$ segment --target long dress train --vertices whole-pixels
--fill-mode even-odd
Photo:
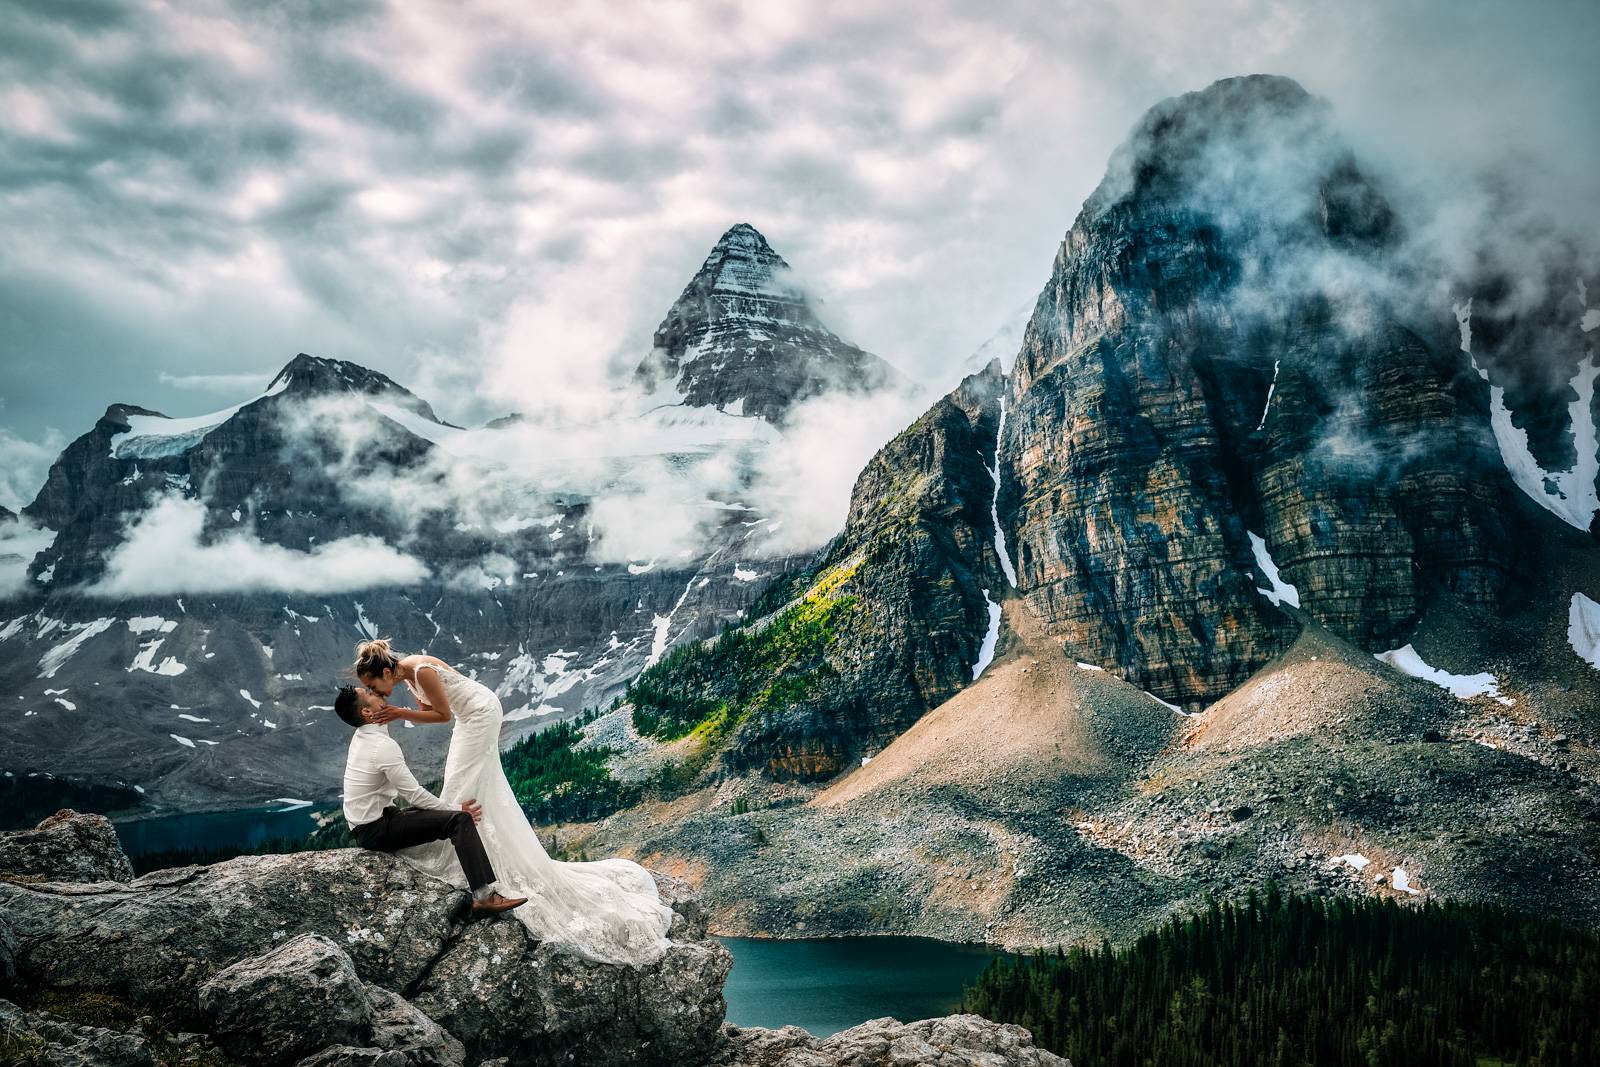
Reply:
[[[608,963],[642,966],[659,958],[666,948],[673,911],[661,902],[652,876],[635,861],[618,858],[589,862],[563,862],[550,858],[509,787],[500,759],[501,704],[494,691],[458,672],[425,664],[417,668],[435,670],[448,698],[454,722],[440,798],[455,806],[472,797],[483,807],[479,830],[496,875],[498,891],[507,896],[528,896],[528,902],[511,912],[540,940],[561,944],[588,958]],[[431,875],[465,888],[467,881],[448,841],[403,850],[398,854]]]

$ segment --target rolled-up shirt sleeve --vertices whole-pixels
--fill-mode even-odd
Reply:
[[[433,810],[454,810],[452,806],[439,798],[418,783],[401,755],[396,745],[394,751],[383,759],[381,769],[400,796],[412,807]]]

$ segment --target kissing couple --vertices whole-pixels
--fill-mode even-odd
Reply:
[[[643,966],[664,953],[673,911],[661,902],[653,877],[640,865],[620,858],[589,862],[564,862],[550,859],[508,784],[500,759],[501,702],[492,690],[428,654],[398,656],[386,640],[370,640],[358,645],[354,672],[361,685],[341,687],[334,704],[335,713],[354,729],[344,775],[344,816],[362,847],[396,854],[428,874],[473,892],[475,912],[510,911],[539,940],[559,944],[598,962]],[[388,728],[396,718],[419,724],[452,724],[441,797],[417,784]],[[392,705],[388,699],[402,683],[416,699],[417,710]],[[397,796],[408,801],[404,810],[392,805]]]

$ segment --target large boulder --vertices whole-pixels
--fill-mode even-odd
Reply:
[[[726,1007],[721,989],[733,962],[730,953],[715,941],[675,942],[662,958],[643,968],[599,964],[534,939],[519,922],[475,923],[442,955],[412,999],[421,1010],[464,1041],[471,1061],[504,1056],[511,1066],[568,1063],[602,1067],[613,1065],[676,1065],[694,1062],[715,1050]]]
[[[370,1044],[378,1049],[404,1055],[407,1067],[461,1067],[465,1060],[465,1049],[461,1042],[410,1002],[392,992],[370,985],[367,990],[374,1006]]]
[[[198,1021],[198,988],[219,971],[242,958],[258,955],[301,934],[320,934],[344,948],[362,979],[401,992],[420,979],[443,950],[467,901],[466,894],[389,855],[354,849],[241,858],[207,867],[188,867],[156,872],[132,882],[0,884],[0,911],[8,916],[21,947],[16,959],[20,979],[40,986],[105,992],[182,1021]]]
[[[580,1062],[589,1065],[694,1063],[715,1051],[725,1010],[722,988],[732,962],[725,948],[705,938],[706,914],[683,882],[658,878],[662,899],[674,908],[673,943],[661,959],[643,969],[599,964],[536,941],[513,916],[468,921],[466,894],[387,854],[348,849],[234,859],[217,865],[158,871],[132,882],[0,881],[0,933],[11,927],[18,989],[89,992],[111,996],[182,1028],[213,1032],[234,1058],[246,1061],[380,1067],[452,1067],[502,1056],[512,1065]]]
[[[821,1040],[792,1025],[778,1030],[724,1026],[727,1045],[705,1067],[897,1067],[926,1064],[941,1067],[1072,1067],[1068,1060],[1033,1045],[1031,1033],[1021,1027],[996,1023],[975,1015],[955,1015],[905,1024],[890,1018],[875,1019]]]
[[[374,1006],[349,957],[324,935],[304,934],[263,955],[242,960],[220,971],[200,988],[200,1007],[212,1034],[229,1054],[248,1063],[268,1064],[296,1059],[332,1045],[364,1042],[371,1030]]]
[[[156,1067],[148,1044],[142,1037],[93,1026],[78,1025],[55,1019],[47,1013],[28,1013],[9,1001],[0,1000],[0,1063],[22,1067]]]
[[[133,870],[110,821],[100,815],[78,813],[69,809],[63,809],[41,821],[34,829],[0,834],[0,871],[11,878],[80,882],[114,881],[125,882],[132,880]]]

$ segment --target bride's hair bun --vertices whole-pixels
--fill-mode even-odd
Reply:
[[[400,662],[387,639],[375,639],[360,643],[356,650],[355,672],[358,678],[363,679],[380,676],[384,671],[398,668]]]

